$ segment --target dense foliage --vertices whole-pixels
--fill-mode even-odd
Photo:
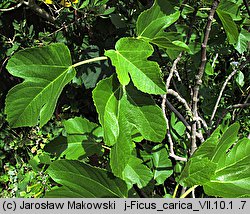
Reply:
[[[201,1],[177,0],[140,0],[136,1],[90,0],[62,1],[22,0],[16,1],[8,0],[0,3],[0,58],[1,62],[0,75],[0,181],[1,197],[198,197],[250,197],[250,62],[250,10],[247,0],[205,0]]]

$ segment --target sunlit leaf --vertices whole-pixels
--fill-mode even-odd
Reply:
[[[116,178],[110,173],[105,170],[99,168],[93,167],[87,164],[77,161],[62,160],[58,160],[53,162],[49,167],[47,171],[52,179],[63,186],[58,189],[57,187],[54,193],[52,189],[52,191],[47,193],[46,197],[64,197],[62,196],[72,197],[97,198],[120,197],[127,197],[127,189],[126,185],[123,181],[118,178]],[[63,195],[59,194],[63,193]]]
[[[65,85],[71,81],[75,75],[75,70],[72,66],[72,63],[70,53],[67,47],[63,44],[58,43],[43,47],[35,48],[31,48],[18,52],[13,56],[12,56],[7,65],[8,71],[13,75],[24,79],[24,82],[13,87],[9,92],[6,99],[6,105],[5,112],[7,115],[7,119],[12,127],[29,126],[37,125],[39,120],[40,126],[45,125],[51,117],[54,111],[56,104],[58,98]]]
[[[99,116],[99,120],[103,128],[105,145],[113,146],[110,154],[111,168],[115,175],[122,178],[122,174],[128,163],[131,157],[131,153],[134,147],[134,144],[132,140],[132,136],[134,133],[134,127],[140,133],[143,138],[155,142],[160,142],[164,139],[166,131],[166,124],[161,110],[154,102],[150,95],[138,91],[131,83],[125,87],[120,85],[115,75],[102,81],[101,81],[94,90],[93,95],[94,100]]]
[[[168,15],[167,16],[163,9],[159,6],[158,1],[155,1],[153,6],[149,9],[141,13],[138,19],[136,24],[137,34],[140,37],[145,37],[151,39],[152,39],[156,38],[159,33],[162,33],[164,29],[165,29],[171,25],[179,19],[180,14],[179,10],[172,14]],[[162,2],[164,1],[159,1]]]
[[[250,40],[250,34],[247,30],[243,29],[242,28],[238,38],[237,44],[235,45],[235,49],[241,54],[249,49],[248,47]]]
[[[116,70],[120,83],[125,86],[129,84],[131,78],[132,81],[136,88],[146,93],[153,94],[165,94],[165,87],[163,82],[161,76],[159,65],[155,62],[146,59],[153,53],[153,47],[145,41],[132,38],[121,38],[116,44],[116,50],[109,50],[104,53],[111,59],[112,63],[116,68]]]
[[[205,69],[205,73],[208,75],[213,75],[214,74],[214,70],[211,64],[212,63],[207,62],[206,65]]]

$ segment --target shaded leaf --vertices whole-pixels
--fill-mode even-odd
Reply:
[[[67,149],[61,154],[66,156],[67,159],[74,159],[76,160],[81,157],[85,156],[89,156],[96,153],[99,153],[101,149],[101,144],[99,143],[101,140],[103,135],[102,130],[102,128],[96,124],[91,122],[84,118],[79,117],[75,117],[68,120],[64,121],[64,125],[67,135],[67,143],[68,141]]]
[[[175,140],[179,140],[181,136],[182,137],[183,136],[186,130],[186,126],[180,121],[178,121],[174,113],[171,113],[171,130],[170,130],[172,135]]]
[[[45,145],[44,150],[57,157],[61,157],[60,156],[67,148],[67,138],[63,136],[60,136],[56,138],[47,144]]]
[[[188,52],[192,52],[191,51],[189,48],[184,42],[176,40],[171,41],[167,36],[167,34],[166,33],[166,37],[157,37],[149,41],[152,43],[156,45],[161,48],[174,51],[174,50],[179,52],[183,50]]]
[[[239,5],[238,4],[233,2],[230,0],[221,0],[219,5],[218,8],[219,9],[229,14],[233,19],[233,20],[237,21],[241,20],[241,16],[239,8]],[[239,0],[238,2],[240,2]]]
[[[157,184],[163,184],[166,179],[173,173],[172,164],[171,160],[169,159],[169,155],[164,145],[158,145],[154,147],[152,151],[152,156],[154,167],[154,178],[157,182]]]
[[[217,9],[216,11],[222,23],[223,27],[226,32],[228,40],[230,44],[235,44],[238,40],[239,33],[237,27],[237,26],[230,15],[226,12],[220,9]]]
[[[139,188],[142,188],[146,186],[152,178],[153,176],[151,171],[147,166],[143,165],[141,160],[135,157],[131,157],[128,162],[124,170],[123,174],[123,178],[126,182],[128,186],[128,190],[129,189],[131,188],[133,184],[137,184]]]

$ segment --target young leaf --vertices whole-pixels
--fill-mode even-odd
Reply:
[[[103,134],[102,132],[102,128],[96,124],[88,121],[87,119],[79,117],[75,117],[68,120],[64,121],[64,125],[67,135],[67,140],[68,144],[67,149],[61,154],[66,156],[67,159],[72,159],[76,160],[84,155],[90,156],[92,154],[100,152],[101,148],[101,144],[98,144],[102,138]]]
[[[220,128],[216,129],[215,133],[206,141],[202,145],[194,154],[190,159],[184,169],[181,175],[180,181],[190,186],[197,185],[203,185],[206,194],[221,197],[250,197],[250,168],[249,164],[250,158],[250,139],[243,139],[237,142],[237,136],[239,129],[239,124],[235,123],[228,128],[220,138]]]
[[[243,87],[245,83],[244,78],[245,80],[244,73],[240,71],[239,71],[237,76],[236,79],[237,84],[241,87]]]
[[[236,124],[231,125],[225,132],[222,136],[217,145],[215,149],[215,151],[211,160],[216,163],[222,158],[226,158],[224,157],[228,155],[226,153],[230,147],[235,143],[238,137],[237,138],[238,132],[240,127],[238,123],[234,123]]]
[[[31,48],[18,52],[12,56],[7,65],[7,70],[14,76],[19,77],[24,79],[24,82],[13,87],[9,92],[6,99],[6,105],[5,112],[7,115],[7,119],[12,127],[31,126],[37,125],[39,119],[40,121],[40,126],[45,125],[51,117],[54,111],[56,104],[58,98],[65,85],[71,81],[75,75],[75,70],[72,66],[72,63],[70,53],[67,47],[63,44],[53,44],[45,47]]]
[[[122,197],[127,197],[127,188],[125,183],[121,180],[115,177],[111,174],[105,170],[99,168],[93,167],[87,164],[77,161],[62,160],[58,160],[49,165],[48,172],[51,178],[56,182],[62,185],[59,189],[57,188],[54,193],[53,190],[45,195],[48,197],[63,197],[59,194],[62,193],[66,196],[73,197],[93,198]]]
[[[224,155],[224,159],[222,157],[218,163],[218,166],[214,174],[210,179],[212,180],[203,186],[206,194],[210,195],[230,198],[241,197],[250,197],[250,164],[249,166],[250,158],[250,139],[242,139],[233,147],[229,153]]]
[[[111,59],[112,63],[116,68],[116,70],[120,83],[125,86],[129,84],[130,80],[130,77],[137,89],[141,90],[143,92],[151,94],[165,94],[165,86],[162,80],[159,65],[155,62],[146,59],[153,53],[153,47],[148,43],[142,40],[131,38],[122,38],[117,42],[115,46],[116,50],[109,50],[104,53]]]
[[[248,47],[248,43],[250,42],[250,34],[247,30],[243,29],[242,28],[238,38],[237,44],[235,45],[235,49],[241,54],[246,51],[247,51]]]
[[[172,41],[167,37],[167,34],[162,34],[162,36],[154,38],[155,39],[150,40],[150,42],[156,45],[161,48],[179,52],[183,50],[188,52],[192,52],[191,51],[187,45],[184,42],[176,40]]]

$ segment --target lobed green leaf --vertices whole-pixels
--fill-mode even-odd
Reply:
[[[59,160],[52,163],[47,170],[51,178],[58,183],[63,186],[58,188],[47,193],[46,197],[64,197],[62,196],[73,197],[94,198],[127,197],[127,189],[126,185],[123,181],[118,178],[116,178],[110,173],[105,170],[99,168],[93,167],[87,164],[78,161],[66,160]]]
[[[160,69],[159,65],[155,62],[146,59],[153,53],[153,47],[149,43],[142,40],[131,38],[122,38],[116,43],[115,50],[109,50],[104,53],[111,59],[112,63],[116,68],[117,75],[120,83],[125,86],[129,84],[130,78],[138,90],[140,90],[143,92],[151,94],[164,94],[166,90],[163,81],[161,77]]]
[[[40,126],[46,125],[53,113],[59,96],[65,85],[71,81],[75,75],[75,70],[72,66],[72,63],[70,53],[67,47],[63,44],[58,43],[43,47],[26,49],[18,52],[12,56],[7,65],[7,70],[14,76],[19,77],[24,79],[24,82],[13,87],[8,93],[6,100],[6,105],[5,112],[7,115],[7,119],[12,127],[31,126],[37,125],[39,120]]]

